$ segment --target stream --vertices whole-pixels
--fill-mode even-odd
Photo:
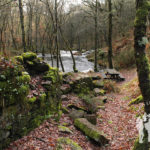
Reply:
[[[84,53],[81,54],[83,55],[74,55],[74,56],[76,63],[76,69],[81,72],[87,72],[91,70],[92,71],[93,71],[94,65],[94,63],[93,62],[89,62],[87,58],[85,57],[89,54],[93,52],[93,50],[89,50],[91,51],[88,51]],[[65,72],[72,72],[73,70],[73,63],[70,52],[68,51],[61,50],[60,52],[62,60],[64,66]],[[51,66],[52,66],[51,55],[49,54],[45,54],[45,59],[44,57],[45,62],[46,62]],[[54,67],[56,67],[56,59],[53,60],[54,64]],[[73,54],[77,53],[79,51],[73,51]],[[40,57],[42,57],[42,54],[37,55]],[[62,71],[61,68],[61,64],[60,67],[60,71]]]

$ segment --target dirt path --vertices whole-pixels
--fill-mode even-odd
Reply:
[[[105,104],[105,110],[99,110],[98,113],[97,127],[106,134],[110,141],[109,145],[106,146],[108,147],[101,147],[97,145],[92,142],[83,134],[74,127],[73,122],[68,116],[68,115],[63,114],[59,123],[59,124],[53,120],[51,119],[47,120],[38,128],[29,133],[28,135],[12,143],[8,149],[6,150],[55,150],[57,139],[60,137],[68,137],[78,143],[83,149],[84,150],[128,150],[132,149],[132,148],[134,141],[138,134],[135,125],[136,127],[136,116],[137,112],[141,109],[142,105],[140,105],[136,106],[131,109],[128,105],[129,101],[131,100],[130,96],[132,91],[128,92],[127,91],[129,90],[121,90],[121,92],[119,93],[111,93],[107,95],[108,97],[108,103]],[[127,79],[123,82],[119,83],[117,83],[118,88],[122,89],[122,87],[136,77],[136,70],[134,69],[132,70],[126,71],[122,71],[122,73],[125,77]],[[63,133],[59,132],[58,127],[58,125],[63,125],[64,123],[68,125],[67,126],[73,133],[74,134]],[[71,96],[72,100],[76,99],[76,97]],[[71,150],[69,149],[63,149],[66,150]]]
[[[128,106],[129,101],[130,103],[131,97],[131,91],[127,93],[127,91],[123,89],[121,88],[126,84],[127,84],[133,79],[136,77],[136,71],[135,69],[131,71],[124,71],[121,73],[125,76],[126,80],[124,82],[120,83],[118,83],[118,88],[122,89],[120,92],[121,93],[111,93],[107,95],[108,97],[108,103],[106,103],[105,107],[106,107],[105,111],[101,110],[99,110],[98,115],[100,116],[98,120],[98,124],[97,127],[101,130],[108,135],[108,137],[110,140],[110,144],[105,148],[101,148],[104,150],[128,150],[132,149],[134,141],[138,135],[138,133],[136,127],[136,116],[137,112],[141,110],[142,105],[140,105],[133,107],[134,108]]]

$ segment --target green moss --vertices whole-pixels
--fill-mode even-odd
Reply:
[[[135,26],[138,26],[145,25],[146,20],[145,22],[145,20],[149,12],[150,7],[150,3],[146,0],[146,1],[141,2],[144,4],[140,5],[139,3],[139,7],[137,11],[136,10],[136,15],[135,24],[134,22]]]
[[[30,66],[34,66],[35,65],[33,61],[26,61],[26,64]]]
[[[109,142],[108,141],[105,137],[105,135],[96,128],[97,127],[91,124],[91,123],[86,120],[88,119],[82,118],[78,118],[80,119],[76,119],[74,123],[74,125],[82,131],[86,135],[97,142],[101,144],[105,144]]]
[[[21,85],[21,86],[18,91],[19,95],[23,97],[27,96],[27,95],[29,92],[29,86],[27,85]]]
[[[42,124],[43,117],[39,115],[37,116],[35,116],[37,117],[33,119],[31,123],[31,127],[34,128],[40,126],[41,122]]]
[[[138,104],[143,102],[143,96],[141,95],[136,98],[131,100],[129,104],[129,105]]]
[[[34,103],[36,101],[36,97],[33,96],[31,99],[30,97],[28,101],[31,103]]]
[[[44,76],[43,75],[43,79],[52,81],[52,83],[57,83],[60,77],[59,76],[58,70],[59,69],[50,67],[50,70],[46,72]]]
[[[59,131],[62,132],[69,133],[73,134],[73,132],[68,128],[64,126],[58,126]]]
[[[89,127],[88,129],[88,126],[80,121],[80,119],[76,119],[75,122],[75,126],[82,130],[85,134],[86,135],[87,135],[91,138],[98,142],[100,137],[100,134],[95,130],[92,131]]]
[[[92,82],[94,87],[97,88],[103,88],[104,86],[104,81],[102,80],[93,80],[93,82]]]
[[[16,78],[17,82],[24,83],[29,83],[29,82],[31,79],[30,75],[28,73],[27,75],[25,71],[24,73],[23,71],[22,76],[17,76]]]
[[[39,99],[41,102],[45,101],[46,99],[46,95],[47,94],[44,93],[40,94]]]
[[[23,63],[23,57],[21,56],[16,56],[14,57],[18,62]]]
[[[106,93],[106,91],[102,89],[100,91],[100,95],[104,96]]]
[[[133,150],[149,150],[147,147],[146,140],[147,140],[149,139],[145,139],[144,138],[143,143],[139,143],[139,138],[137,138],[134,144]]]
[[[37,55],[35,53],[31,52],[25,52],[27,53],[23,53],[22,56],[24,61],[30,61],[37,58]]]
[[[57,142],[57,146],[56,150],[64,150],[64,146],[68,145],[67,148],[69,146],[71,150],[82,150],[82,148],[75,142],[68,138],[67,138],[62,137],[58,139]]]
[[[68,114],[69,112],[69,111],[66,107],[62,107],[61,109],[64,114]]]

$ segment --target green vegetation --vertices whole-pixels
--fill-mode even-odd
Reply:
[[[143,96],[141,95],[136,98],[130,101],[129,105],[138,104],[144,102],[143,100]]]
[[[62,79],[59,74],[57,70],[48,66],[45,62],[43,65],[48,67],[48,74],[53,82],[49,85],[51,88],[45,92],[41,92],[38,96],[30,96],[29,90],[31,92],[30,85],[31,77],[28,72],[31,68],[25,65],[28,60],[31,62],[36,62],[37,57],[36,54],[28,52],[29,53],[23,53],[22,55],[14,58],[18,61],[13,60],[10,64],[7,64],[8,60],[4,59],[0,59],[0,70],[2,70],[0,76],[0,93],[1,91],[0,98],[0,138],[0,148],[6,147],[11,141],[15,140],[20,137],[25,135],[32,130],[40,125],[44,120],[61,111],[57,110],[60,109],[58,102],[56,98],[56,88],[58,92],[58,90]],[[47,74],[46,70],[41,74]],[[42,63],[38,58],[39,64],[43,64]],[[23,57],[23,62],[22,60]]]
[[[70,146],[68,147],[72,150],[82,150],[82,149],[77,143],[72,140],[68,138],[62,137],[63,138],[59,138],[57,141],[57,146],[56,150],[64,150],[65,146]]]

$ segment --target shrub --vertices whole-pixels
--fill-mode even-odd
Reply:
[[[125,50],[121,51],[118,55],[115,55],[114,60],[115,68],[120,69],[122,68],[126,68],[133,67],[135,64],[134,49],[128,49],[130,50]]]

